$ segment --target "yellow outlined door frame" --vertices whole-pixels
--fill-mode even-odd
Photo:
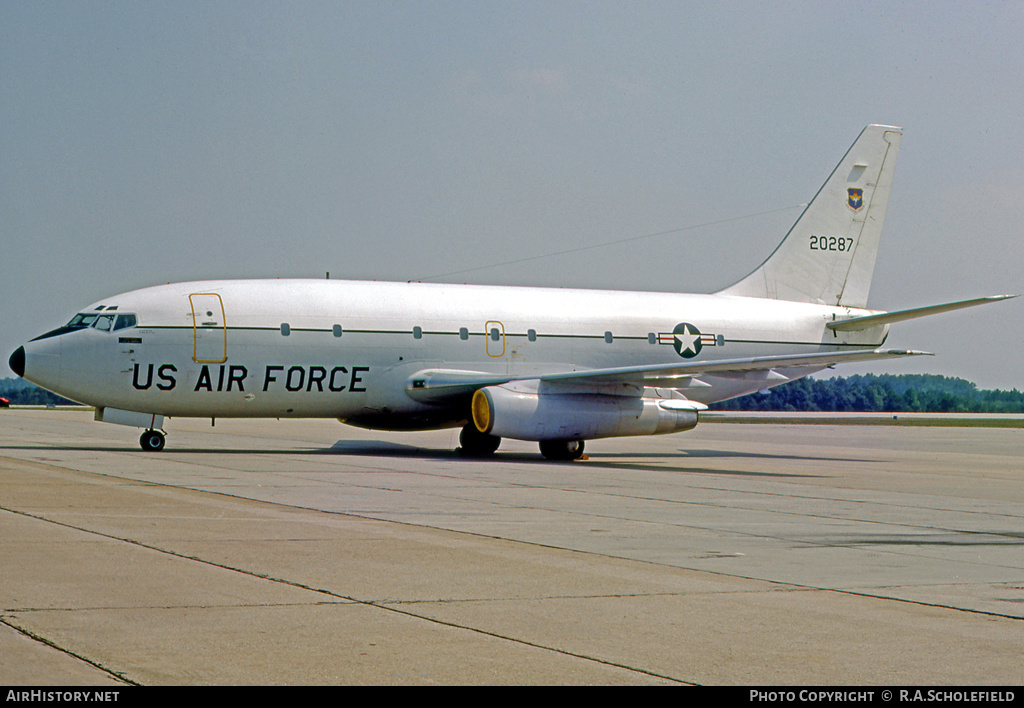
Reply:
[[[503,324],[498,321],[488,321],[485,325],[485,331],[486,349],[487,355],[493,358],[499,358],[505,355],[505,332]],[[495,332],[497,332],[497,338],[493,337]]]
[[[226,361],[227,331],[223,303],[219,293],[197,293],[188,295],[192,311],[194,339],[193,360],[199,363],[222,363]]]

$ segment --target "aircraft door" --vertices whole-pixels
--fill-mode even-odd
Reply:
[[[496,321],[488,321],[485,326],[486,342],[486,347],[487,355],[494,358],[499,358],[505,355],[505,335],[503,323]]]
[[[199,363],[223,363],[227,358],[226,349],[227,337],[223,303],[218,293],[197,293],[189,295],[192,312],[194,339],[193,360]]]

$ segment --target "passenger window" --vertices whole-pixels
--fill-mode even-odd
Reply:
[[[611,344],[613,341],[613,335],[611,331],[606,331],[604,334],[604,339],[606,343]]]
[[[527,333],[528,339],[528,341],[533,342],[535,342],[537,337],[536,331],[533,329],[529,329]]]
[[[333,328],[333,337],[341,337],[343,333],[342,326],[339,324],[334,324],[332,330]]]
[[[468,328],[462,327],[459,331],[459,335],[461,340],[468,340],[469,336]]]
[[[423,334],[421,326],[414,326],[413,331],[413,335],[415,339],[421,339]]]

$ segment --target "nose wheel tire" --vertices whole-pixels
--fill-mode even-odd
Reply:
[[[140,436],[140,445],[143,450],[149,452],[159,452],[164,448],[165,442],[165,436],[161,431],[155,430],[147,430]]]
[[[583,456],[585,444],[584,440],[544,440],[539,443],[540,450],[543,456],[548,460],[561,461],[568,461],[580,459]]]

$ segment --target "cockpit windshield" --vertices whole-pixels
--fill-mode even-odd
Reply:
[[[116,331],[137,326],[137,317],[133,314],[122,314],[89,312],[76,314],[62,329],[70,330],[91,327],[104,331]]]
[[[104,313],[96,312],[85,312],[77,314],[65,325],[35,338],[31,341],[36,341],[82,330],[90,327],[104,332],[117,331],[137,326],[137,317],[133,314],[108,312]]]

